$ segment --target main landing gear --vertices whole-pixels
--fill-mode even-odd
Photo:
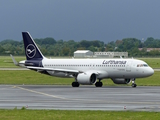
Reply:
[[[96,87],[102,87],[104,85],[102,84],[104,83],[100,82],[100,78],[98,83],[97,81],[95,84]]]
[[[103,84],[99,78],[99,82],[96,82],[95,85],[97,87],[102,87],[103,85]],[[72,87],[79,87],[80,84],[77,82],[72,82]]]
[[[79,83],[77,82],[72,82],[72,87],[79,87]]]
[[[135,79],[136,78],[132,79],[132,87],[134,88],[138,86],[135,84]]]

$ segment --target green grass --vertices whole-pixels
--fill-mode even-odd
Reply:
[[[12,60],[10,56],[0,56],[0,68],[11,68],[18,67],[14,65]],[[15,57],[16,61],[26,60],[24,59],[27,59],[23,56],[17,56]]]
[[[28,70],[16,71],[13,70],[9,71],[11,70],[3,71],[1,69],[0,73],[1,77],[0,82],[0,84],[34,84],[32,85],[37,84],[50,85],[48,84],[64,85],[71,84],[71,82],[75,79],[66,78],[62,78],[54,77],[50,76],[35,72],[35,71]]]
[[[156,120],[160,119],[160,114],[157,112],[144,112],[124,111],[126,112],[120,111],[83,111],[76,111],[54,110],[0,110],[0,119],[3,120],[108,120],[106,119],[111,120]]]
[[[9,71],[11,70],[3,71],[1,69],[0,73],[1,77],[0,80],[0,84],[29,84],[49,85],[71,85],[71,84],[74,80],[74,78],[62,78],[50,76],[39,73],[34,71],[28,70],[15,71],[13,70]],[[160,72],[158,71],[156,71],[151,77],[143,78],[136,79],[136,82],[138,86],[160,86],[160,76],[159,78]],[[112,80],[108,79],[104,79],[106,80],[102,80],[103,84],[109,86],[114,86],[117,85],[113,83]]]

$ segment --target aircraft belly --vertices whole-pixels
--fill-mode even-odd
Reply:
[[[126,76],[126,73],[123,71],[111,71],[113,72],[109,72],[109,77],[115,77],[113,78],[117,77],[121,78],[122,76],[122,78]]]
[[[135,78],[135,75],[131,72],[127,72],[124,70],[118,70],[114,71],[110,71],[109,73],[109,77],[112,78],[112,77],[115,78]]]
[[[71,78],[74,77],[70,74],[62,72],[58,72],[50,71],[46,71],[52,76],[59,77]]]

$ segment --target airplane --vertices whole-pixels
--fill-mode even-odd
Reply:
[[[79,87],[80,83],[82,85],[94,85],[97,87],[102,87],[103,85],[104,84],[100,81],[107,78],[109,78],[116,84],[129,84],[132,80],[132,86],[133,88],[137,86],[135,82],[136,78],[142,78],[150,76],[154,74],[154,70],[145,62],[141,60],[133,59],[121,59],[123,58],[117,59],[105,59],[107,58],[99,59],[49,59],[44,56],[43,55],[31,36],[29,32],[22,32],[22,34],[24,45],[26,58],[25,63],[23,60],[23,65],[27,68],[47,75],[59,77],[70,78],[74,78],[75,80],[76,81],[72,82],[72,87]]]

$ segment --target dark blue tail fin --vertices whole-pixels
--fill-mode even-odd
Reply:
[[[27,61],[28,60],[32,60],[43,59],[44,58],[43,55],[39,49],[34,41],[29,33],[30,32],[22,32],[22,37],[23,37],[25,52]]]

